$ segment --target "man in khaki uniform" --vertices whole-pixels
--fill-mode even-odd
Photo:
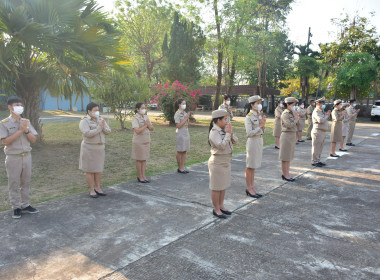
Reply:
[[[350,105],[347,109],[346,108],[349,118],[350,118],[348,124],[348,130],[347,141],[346,145],[349,146],[354,146],[356,145],[352,143],[352,139],[355,128],[356,122],[357,117],[360,111],[360,109],[357,110],[355,109],[356,105],[356,101],[357,100],[353,99],[349,101]]]
[[[315,106],[315,102],[314,100],[310,100],[310,105],[308,106],[306,114],[307,114],[308,123],[307,138],[306,140],[312,140],[311,135],[312,127],[313,129],[312,114],[313,113]]]
[[[313,129],[311,133],[312,135],[312,165],[314,166],[321,167],[325,165],[325,163],[320,162],[320,160],[326,135],[328,131],[328,119],[331,113],[330,109],[327,113],[324,112],[325,106],[325,97],[316,100],[316,107],[313,112],[312,117],[313,125]]]
[[[231,99],[230,95],[227,95],[227,94],[223,96],[223,104],[220,105],[218,109],[222,109],[226,110],[229,114],[227,117],[227,121],[228,123],[232,121],[233,117],[232,109],[230,105]]]
[[[28,119],[25,119],[20,116],[23,112],[24,107],[21,99],[17,97],[10,97],[8,100],[8,108],[10,111],[10,116],[0,122],[0,136],[2,143],[4,146],[4,151],[6,156],[5,163],[8,179],[9,196],[11,205],[13,209],[13,218],[17,219],[21,217],[21,212],[34,213],[38,213],[38,210],[34,208],[30,205],[30,199],[29,195],[30,189],[31,174],[32,164],[30,151],[31,151],[30,143],[34,143],[36,140],[37,133]]]

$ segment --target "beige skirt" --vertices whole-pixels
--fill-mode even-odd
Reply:
[[[82,141],[81,146],[80,152],[79,169],[87,173],[99,173],[103,172],[104,168],[105,152],[105,145],[95,145],[87,144]]]
[[[182,152],[190,150],[190,137],[189,132],[187,126],[186,128],[182,128],[177,131],[176,136],[176,149],[178,152]]]
[[[281,133],[281,119],[278,119],[276,118],[274,123],[273,134],[274,137],[280,137]]]
[[[246,167],[249,168],[257,168],[261,167],[263,148],[263,138],[261,137],[250,137],[247,139],[246,146]]]
[[[342,129],[342,137],[346,137],[348,134],[349,126],[349,122],[343,122]]]
[[[337,142],[339,143],[342,139],[342,123],[341,121],[339,122],[333,122],[331,128],[330,142]]]
[[[293,160],[296,142],[296,133],[294,132],[282,132],[281,136],[280,137],[280,146],[279,159],[282,161],[289,161]]]
[[[225,155],[212,155],[208,161],[209,175],[210,178],[209,187],[211,190],[220,191],[224,190],[230,187],[231,183],[231,162],[232,154],[227,154]]]
[[[299,119],[299,123],[297,127],[297,131],[303,131],[305,128],[305,121],[307,120],[303,119]]]

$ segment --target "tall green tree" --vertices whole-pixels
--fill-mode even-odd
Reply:
[[[63,93],[67,90],[77,93],[84,92],[88,89],[87,81],[94,81],[99,82],[104,68],[111,65],[121,58],[117,50],[118,41],[110,22],[93,1],[85,0],[70,0],[66,1],[54,0],[15,1],[3,0],[0,3],[0,67],[1,85],[7,90],[16,94],[24,100],[26,105],[24,116],[28,118],[40,134],[42,133],[39,123],[39,109],[41,98],[40,93],[42,89],[47,89],[51,92],[59,92]]]
[[[201,76],[200,72],[202,64],[201,63],[201,59],[205,42],[205,37],[200,27],[196,26],[193,22],[190,22],[180,16],[178,12],[175,12],[170,34],[170,44],[168,44],[168,38],[166,35],[163,43],[162,50],[166,58],[166,66],[163,75],[166,80],[165,82],[172,82],[176,80],[180,81],[183,83],[192,85],[197,84]]]

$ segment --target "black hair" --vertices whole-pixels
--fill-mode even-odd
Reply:
[[[339,105],[342,104],[342,101],[338,103],[332,106],[334,107]]]
[[[184,100],[184,99],[181,98],[179,99],[175,102],[175,109],[174,107],[175,111],[178,109],[179,109],[179,107]]]
[[[13,96],[9,97],[7,101],[7,105],[11,105],[11,106],[15,103],[23,103],[22,99],[17,96]]]
[[[247,103],[246,110],[246,115],[249,113],[252,107],[252,105],[253,105],[257,102],[255,101],[253,102],[252,102],[248,104]]]
[[[230,98],[231,98],[231,96],[227,94],[226,93],[223,97],[224,100],[226,100]]]
[[[276,103],[277,106],[280,105],[280,104],[282,101],[283,100],[278,100]]]
[[[301,103],[305,104],[305,100],[304,102],[301,98],[298,102],[298,104],[303,104]]]
[[[348,102],[351,104],[357,101],[355,100],[357,99],[352,99]]]
[[[99,107],[99,105],[93,102],[90,102],[86,107],[86,112],[88,115],[88,111],[92,111],[93,108],[98,107]]]
[[[284,103],[284,107],[287,109],[289,105],[291,105],[295,103],[296,102],[286,102],[288,103]]]
[[[209,132],[208,135],[209,135],[212,128],[213,128],[214,124],[216,124],[218,120],[222,120],[225,116],[221,116],[223,117],[214,118],[211,120],[209,128]],[[211,144],[209,140],[209,136],[208,138],[208,142],[211,147]]]
[[[145,103],[140,102],[136,103],[136,104],[134,112],[137,113],[137,110],[141,108],[141,106]]]

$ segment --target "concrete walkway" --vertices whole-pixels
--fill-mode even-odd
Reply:
[[[132,181],[104,188],[109,196],[92,199],[85,193],[42,203],[36,206],[41,212],[35,215],[24,214],[20,220],[12,220],[10,212],[0,213],[0,279],[119,279],[294,279],[380,279],[380,125],[360,124],[357,129],[353,147],[339,159],[326,159],[326,168],[313,168],[310,164],[311,141],[297,145],[296,156],[291,169],[297,180],[293,183],[282,182],[278,152],[273,146],[265,148],[262,167],[256,171],[256,188],[265,196],[258,200],[248,198],[245,194],[245,154],[234,155],[232,162],[232,185],[226,196],[226,206],[235,213],[226,220],[217,220],[211,214],[211,207],[207,163],[197,164],[189,167],[190,173],[186,175],[178,174],[174,171],[157,175],[151,178],[151,183],[146,185]],[[329,142],[327,138],[324,150],[324,159],[329,155]]]

